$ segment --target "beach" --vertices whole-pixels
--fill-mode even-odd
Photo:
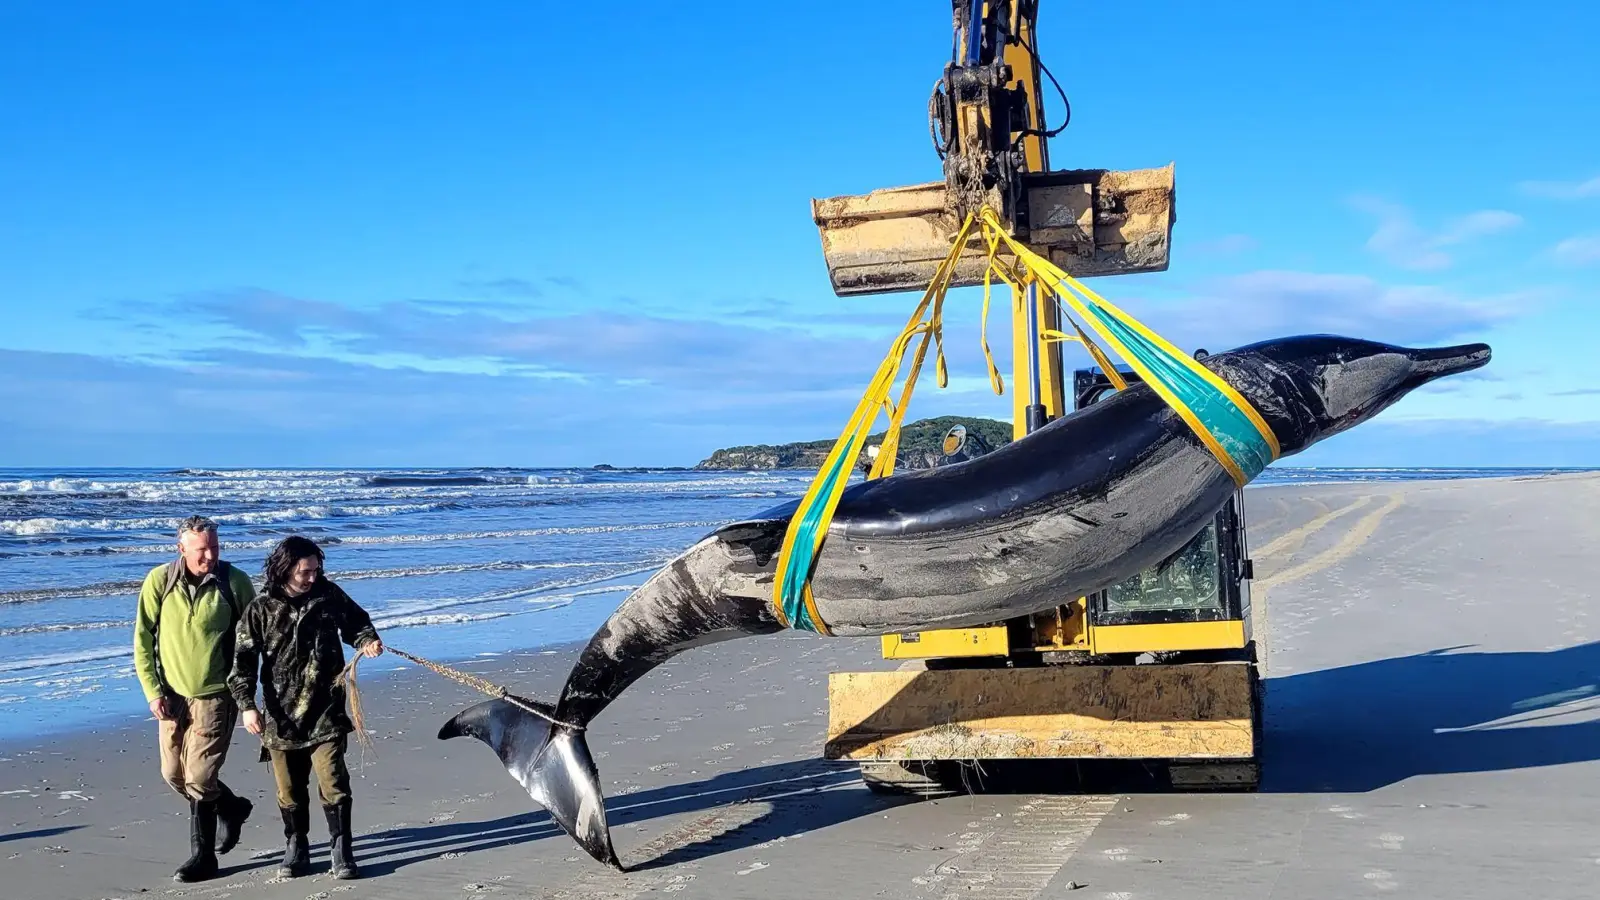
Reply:
[[[1261,791],[1251,794],[1177,793],[1152,789],[984,793],[930,801],[870,794],[849,764],[821,760],[828,672],[890,668],[876,641],[787,634],[692,650],[640,680],[590,726],[622,874],[600,867],[554,826],[478,741],[436,739],[440,724],[482,696],[390,655],[361,664],[361,688],[375,755],[351,744],[357,858],[365,878],[342,883],[327,876],[326,827],[312,818],[312,876],[282,883],[273,877],[283,842],[268,771],[256,761],[256,739],[237,730],[223,778],[257,807],[217,880],[180,886],[169,876],[187,854],[188,809],[159,779],[150,717],[109,713],[84,725],[22,733],[20,716],[0,743],[0,895],[9,899],[166,897],[627,898],[666,893],[711,897],[1262,898],[1592,896],[1600,849],[1592,832],[1600,786],[1596,622],[1589,614],[1600,475],[1529,475],[1269,484],[1246,491],[1256,630],[1266,640],[1266,734]],[[588,627],[624,597],[621,590],[560,606],[574,619],[558,639],[513,650],[508,615],[441,638],[402,623],[384,636],[394,647],[451,658],[459,667],[530,697],[554,699]],[[670,548],[672,536],[653,545],[614,548],[619,569],[644,569]],[[710,518],[740,506],[722,497],[696,512]],[[552,593],[574,593],[597,586],[567,584]]]

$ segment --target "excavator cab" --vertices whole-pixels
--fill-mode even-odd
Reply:
[[[1249,647],[1248,582],[1254,574],[1247,552],[1242,493],[1236,493],[1205,528],[1172,556],[1120,583],[1085,599],[1092,630],[1125,626],[1218,623],[1231,630],[1212,642],[1198,634],[1186,641],[1175,628],[1164,629],[1166,638],[1149,649],[1170,656],[1181,650],[1206,651],[1214,658],[1230,655],[1244,658]],[[1081,409],[1110,395],[1116,389],[1107,375],[1097,368],[1083,368],[1073,374],[1074,407]],[[1141,377],[1129,367],[1117,367],[1125,384],[1139,383]]]

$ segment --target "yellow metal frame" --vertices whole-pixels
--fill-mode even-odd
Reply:
[[[924,630],[881,637],[882,656],[901,661],[898,670],[831,674],[826,758],[862,760],[863,779],[876,790],[916,787],[918,772],[940,789],[944,762],[978,759],[1162,759],[1172,763],[1172,784],[1250,786],[1256,783],[1261,710],[1258,669],[1249,654],[1223,653],[1211,658],[1146,666],[1124,665],[1130,654],[1154,651],[1228,651],[1249,647],[1249,606],[1237,621],[1092,626],[1088,600],[1079,596],[1045,612],[979,627]],[[1121,172],[1097,169],[1051,171],[1045,136],[1012,132],[1024,153],[1019,177],[1027,214],[1026,233],[999,223],[1027,251],[1075,279],[1165,270],[1175,214],[1172,167]],[[838,296],[987,284],[988,248],[961,225],[975,189],[956,172],[945,180],[811,202],[831,281]],[[1049,291],[1036,289],[1038,309],[1030,309],[1026,282],[1011,291],[1014,440],[1026,440],[1034,358],[1046,420],[1068,415],[1075,405],[1061,347],[1072,327]],[[1044,121],[1039,89],[1042,66],[1027,47],[1036,47],[1037,0],[1012,0],[1010,32],[1025,39],[1003,49],[1012,89],[1024,93],[1027,123],[1012,121],[1013,127],[1039,131]],[[983,101],[958,99],[952,122],[962,141],[980,141],[993,122]],[[1025,665],[1027,654],[1082,653],[1077,665]],[[971,658],[971,665],[941,665],[923,660]]]
[[[1137,625],[1091,626],[1088,631],[1089,652],[1096,654],[1117,654],[1146,652],[1236,649],[1244,648],[1248,644],[1244,619],[1204,622],[1141,624]]]
[[[1079,650],[1095,654],[1238,648],[1246,645],[1244,620],[1146,625],[1095,626],[1087,620],[1087,601],[1080,597],[1045,615],[1030,617],[1031,638],[1013,647],[1006,623],[977,628],[937,629],[882,637],[882,654],[887,659],[1008,656],[1015,652]],[[1060,342],[1047,339],[1044,332],[1061,330],[1059,307],[1046,291],[1036,291],[1038,333],[1029,331],[1028,296],[1024,290],[1012,290],[1012,401],[1014,441],[1026,438],[1031,377],[1029,341],[1035,339],[1039,370],[1039,399],[1050,421],[1070,411]],[[1026,43],[1007,45],[1003,58],[1013,74],[1008,87],[1024,92],[1027,99],[1028,129],[1039,130],[1044,122],[1039,61],[1026,47],[1036,47],[1037,4],[1014,3],[1011,27]],[[1049,172],[1049,150],[1043,134],[1029,134],[1021,139],[1027,173]],[[956,110],[963,140],[978,140],[989,123],[988,110],[975,105]]]
[[[1007,626],[1000,625],[979,628],[941,629],[882,636],[883,656],[889,659],[914,659],[919,658],[1008,656],[1011,651]]]
[[[829,716],[823,755],[827,759],[880,760],[1111,759],[1177,759],[1187,761],[1247,761],[1255,758],[1259,733],[1256,671],[1244,662],[1158,666],[1094,665],[1006,669],[974,668],[833,673],[829,679]],[[961,702],[960,719],[949,719],[953,699]]]

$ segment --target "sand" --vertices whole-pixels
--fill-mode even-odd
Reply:
[[[313,876],[283,883],[272,878],[283,842],[267,771],[255,761],[255,739],[239,730],[225,776],[258,807],[216,881],[179,886],[169,876],[187,852],[187,809],[158,779],[152,721],[0,747],[0,898],[162,898],[628,898],[652,895],[771,898],[1342,898],[1368,896],[1592,898],[1600,866],[1595,807],[1600,799],[1600,650],[1588,602],[1597,571],[1591,546],[1600,525],[1600,478],[1565,477],[1252,489],[1249,508],[1258,625],[1268,632],[1267,741],[1259,794],[1181,794],[1144,789],[1088,793],[1001,792],[924,802],[869,794],[848,765],[820,760],[828,671],[887,667],[875,641],[788,635],[692,651],[639,682],[591,726],[619,855],[635,870],[618,874],[593,863],[532,804],[481,743],[435,739],[439,724],[479,696],[391,656],[364,666],[362,684],[378,756],[352,756],[360,881],[338,882],[326,875],[326,831],[313,819]],[[466,668],[532,696],[553,697],[576,647],[484,657]]]

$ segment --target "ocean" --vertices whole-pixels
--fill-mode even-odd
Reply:
[[[223,556],[256,579],[269,548],[288,534],[304,534],[324,546],[327,570],[371,615],[387,643],[441,662],[557,645],[587,638],[633,587],[709,529],[803,495],[813,473],[802,471],[741,471],[558,469],[85,469],[0,469],[0,739],[149,717],[131,664],[131,628],[138,586],[146,571],[174,557],[174,527],[187,514],[206,514],[220,523]],[[1551,470],[1475,469],[1271,469],[1251,484],[1383,481],[1537,474]],[[364,673],[410,666],[389,655],[364,665]]]

